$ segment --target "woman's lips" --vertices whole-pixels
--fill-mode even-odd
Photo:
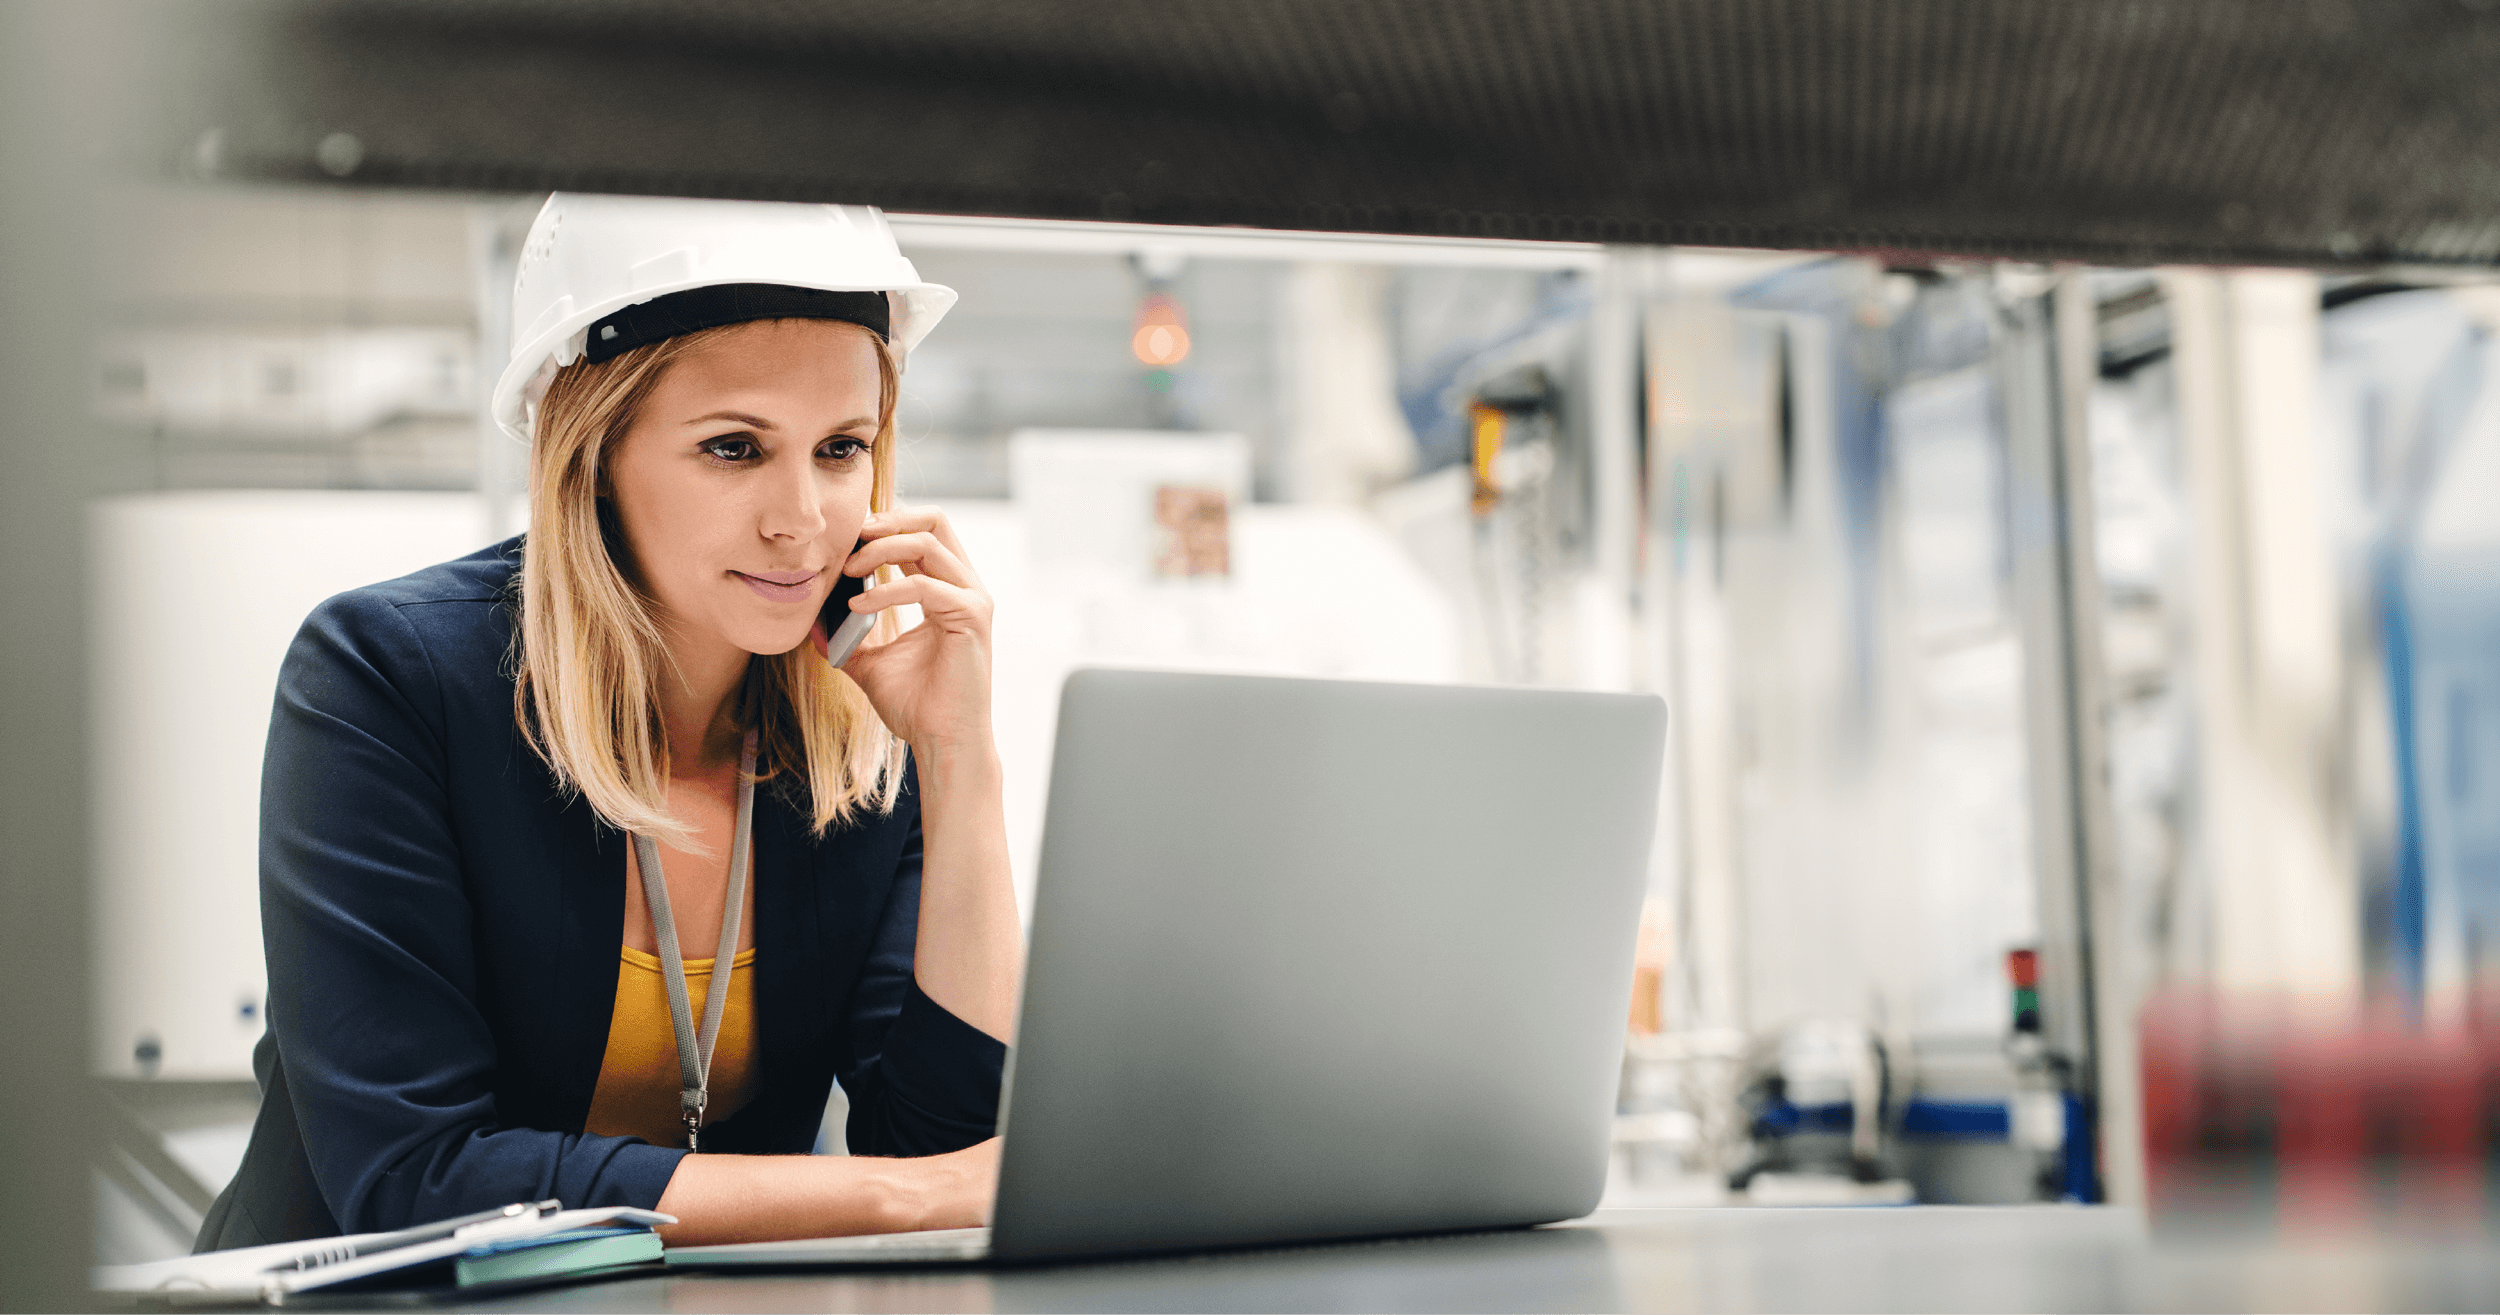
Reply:
[[[732,570],[732,574],[736,576],[752,590],[769,601],[780,603],[808,601],[811,591],[810,587],[821,573],[814,571],[786,571],[747,573]]]

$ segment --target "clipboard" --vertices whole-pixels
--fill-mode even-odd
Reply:
[[[455,1259],[473,1250],[521,1242],[584,1229],[651,1228],[677,1222],[675,1216],[629,1207],[565,1210],[553,1200],[513,1206],[390,1232],[367,1233],[227,1250],[134,1265],[97,1267],[92,1278],[98,1290],[148,1296],[178,1304],[226,1304],[255,1301],[275,1307],[291,1295]]]

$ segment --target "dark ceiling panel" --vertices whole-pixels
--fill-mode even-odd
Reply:
[[[1781,0],[1383,0],[1279,0],[1234,5],[1174,0],[704,0],[324,0],[195,8],[161,80],[169,92],[151,146],[160,160],[252,177],[325,178],[354,155],[353,182],[472,188],[574,188],[867,201],[902,210],[1439,234],[1921,250],[2106,260],[2494,262],[2500,252],[2500,13],[2492,0],[1912,0],[1818,4]],[[317,161],[318,143],[348,133],[361,149]]]

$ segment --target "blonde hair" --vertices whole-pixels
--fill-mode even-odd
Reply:
[[[658,715],[659,682],[676,674],[651,602],[632,577],[610,504],[601,497],[607,459],[670,364],[694,348],[744,325],[728,325],[644,345],[597,364],[580,360],[558,372],[535,411],[530,472],[530,523],[520,574],[521,616],[516,638],[515,715],[525,737],[564,788],[585,798],[604,821],[621,829],[690,846],[693,832],[667,805],[669,749]],[[816,835],[869,807],[889,812],[900,787],[904,752],[851,677],[826,663],[810,640],[783,654],[754,656],[734,716],[740,728],[758,732],[758,780],[781,775],[804,790]],[[879,423],[872,447],[871,510],[888,510],[895,498],[894,418],[900,379],[891,353],[878,341]],[[888,643],[898,628],[891,611],[879,617],[866,644]]]

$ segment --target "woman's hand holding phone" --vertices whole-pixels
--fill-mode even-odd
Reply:
[[[847,605],[854,613],[917,603],[925,620],[890,643],[860,649],[845,666],[889,729],[910,747],[924,840],[913,976],[931,1001],[1003,1043],[1014,1043],[1016,986],[1021,975],[1022,931],[1009,867],[1003,801],[1003,772],[991,730],[992,602],[946,516],[935,508],[921,506],[871,515],[861,532],[862,542],[840,569],[860,577],[890,564],[903,578],[869,587]],[[965,1152],[967,1163],[993,1173],[996,1161]],[[937,1196],[960,1204],[976,1197],[948,1188]],[[959,1175],[945,1181],[962,1187],[980,1177]]]
[[[991,752],[991,628],[993,604],[944,512],[934,507],[910,507],[872,514],[862,527],[860,544],[838,570],[863,586],[844,606],[854,618],[904,604],[919,604],[925,621],[889,644],[857,650],[839,665],[860,685],[887,726],[924,758],[964,749]],[[878,567],[898,566],[903,577],[882,585],[867,582]],[[832,658],[844,626],[818,624]],[[830,621],[845,588],[838,584],[824,620]]]

